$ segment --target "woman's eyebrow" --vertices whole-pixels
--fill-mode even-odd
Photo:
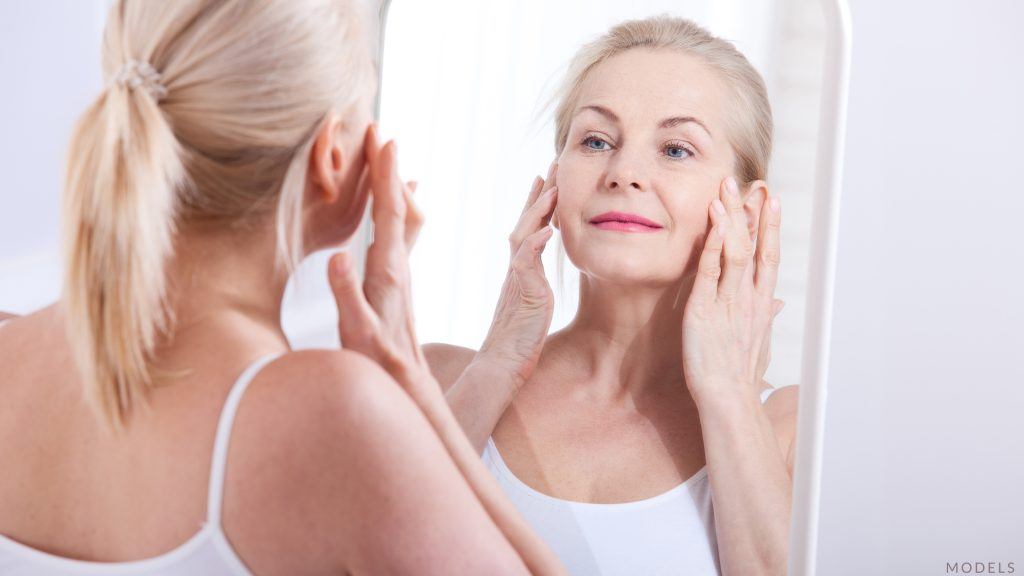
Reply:
[[[596,112],[610,120],[617,123],[619,122],[619,117],[609,109],[599,105],[587,105],[581,107],[577,110],[576,115],[588,110]]]
[[[665,129],[670,128],[686,123],[693,123],[698,125],[707,133],[709,138],[713,140],[712,134],[705,124],[697,118],[692,116],[674,116],[664,120],[659,124],[659,128]],[[577,111],[576,115],[589,110],[597,113],[616,123],[620,122],[619,117],[609,109],[603,106],[593,104],[580,107]]]
[[[665,129],[674,127],[686,123],[694,123],[698,125],[708,134],[709,138],[713,139],[710,131],[703,122],[696,118],[691,116],[678,116],[665,119],[660,123],[659,127]]]

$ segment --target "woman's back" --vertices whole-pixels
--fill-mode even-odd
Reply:
[[[90,565],[66,559],[100,562],[151,561],[122,565],[93,565],[94,573],[157,574],[204,570],[264,573],[501,570],[493,558],[473,558],[457,549],[492,549],[507,563],[509,548],[475,499],[465,497],[464,481],[416,408],[376,365],[357,355],[341,351],[311,351],[285,354],[258,372],[240,399],[226,454],[223,507],[206,508],[217,426],[231,389],[255,360],[273,358],[272,337],[259,335],[243,316],[211,322],[165,351],[159,366],[168,370],[196,367],[169,385],[154,387],[147,412],[139,412],[122,435],[108,433],[85,402],[63,332],[60,308],[55,306],[0,327],[0,365],[5,375],[0,384],[0,459],[6,463],[0,486],[0,568],[22,568],[22,573],[87,572]],[[396,538],[408,542],[402,549],[389,546]]]

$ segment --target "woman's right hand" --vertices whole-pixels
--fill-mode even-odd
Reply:
[[[423,413],[483,507],[517,552],[531,574],[565,574],[559,561],[523,519],[486,468],[461,428],[431,372],[415,336],[409,273],[408,256],[423,221],[423,216],[412,201],[413,187],[399,180],[394,143],[378,147],[375,130],[370,128],[365,142],[369,169],[366,182],[373,194],[374,240],[367,253],[365,280],[361,282],[347,254],[341,253],[331,258],[329,280],[338,305],[340,334],[344,347],[365,354],[380,364],[401,386]]]
[[[369,189],[373,199],[374,238],[366,253],[365,277],[361,281],[348,252],[338,252],[330,259],[328,277],[339,311],[339,334],[344,348],[364,354],[384,368],[424,410],[431,400],[444,401],[438,385],[432,376],[415,335],[409,272],[408,257],[423,221],[422,213],[412,200],[413,183],[402,183],[398,174],[395,142],[389,142],[382,147],[378,142],[375,126],[370,126],[363,141],[368,167],[361,179],[360,186]]]
[[[509,237],[510,253],[510,264],[489,332],[473,362],[485,364],[510,378],[516,389],[530,377],[536,367],[552,319],[554,302],[553,293],[545,275],[541,255],[546,244],[554,233],[550,223],[557,200],[556,174],[558,165],[553,162],[546,179],[536,178],[518,223]]]

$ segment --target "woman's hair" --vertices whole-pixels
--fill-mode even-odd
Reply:
[[[555,125],[555,152],[560,155],[566,144],[571,123],[585,79],[594,67],[612,57],[632,49],[669,50],[695,57],[709,66],[723,81],[729,94],[730,113],[725,114],[730,142],[736,156],[736,171],[740,185],[746,185],[766,178],[772,145],[773,123],[771,110],[764,81],[759,73],[732,43],[712,35],[705,29],[690,20],[662,15],[620,23],[595,40],[583,46],[573,57],[562,85],[556,96]],[[564,246],[558,242],[557,274],[559,287],[563,286],[564,268]]]
[[[165,301],[165,262],[172,254],[172,238],[178,225],[202,222],[220,226],[276,221],[279,264],[291,269],[302,253],[302,208],[309,154],[318,129],[331,111],[347,112],[366,90],[373,71],[353,7],[346,0],[119,0],[110,9],[103,40],[104,90],[79,119],[68,152],[62,211],[65,271],[63,294],[68,334],[91,403],[116,430],[123,426],[132,408],[143,404],[151,378],[149,364],[157,337],[170,330],[171,320]]]
[[[732,43],[716,37],[690,20],[665,16],[658,16],[640,20],[626,21],[615,26],[602,36],[581,48],[574,56],[559,94],[555,117],[555,150],[560,154],[566,143],[571,122],[584,81],[594,67],[615,55],[637,48],[652,50],[670,50],[695,57],[707,64],[723,81],[729,93],[732,114],[726,113],[730,140],[737,158],[737,176],[743,185],[766,177],[772,143],[773,122],[767,92],[762,77],[746,58]]]

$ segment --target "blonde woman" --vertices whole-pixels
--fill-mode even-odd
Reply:
[[[375,81],[367,44],[348,3],[340,0],[120,0],[110,10],[102,54],[108,85],[80,119],[69,150],[63,217],[65,248],[64,292],[60,303],[0,326],[0,463],[0,572],[7,574],[490,574],[561,573],[561,567],[513,509],[462,434],[415,341],[408,306],[407,254],[420,223],[419,213],[406,205],[410,189],[398,179],[394,144],[379,146],[369,124]],[[288,269],[308,251],[345,243],[356,230],[370,194],[374,197],[375,241],[369,252],[365,285],[360,285],[344,253],[332,261],[331,279],[341,310],[340,328],[347,350],[290,352],[278,318]]]
[[[765,182],[773,123],[764,85],[759,74],[733,46],[686,20],[659,17],[623,23],[580,51],[571,65],[556,113],[556,163],[546,179],[538,178],[510,240],[513,257],[491,332],[479,352],[435,343],[424,349],[461,423],[510,498],[573,574],[632,575],[782,575],[786,570],[797,387],[774,390],[765,383],[771,321],[782,305],[773,296],[779,259],[780,208]],[[522,256],[521,243],[531,245],[552,235],[548,222],[560,231],[567,256],[580,271],[579,308],[571,324],[548,336],[553,298],[538,260]],[[510,331],[520,334],[514,341],[502,336]]]

